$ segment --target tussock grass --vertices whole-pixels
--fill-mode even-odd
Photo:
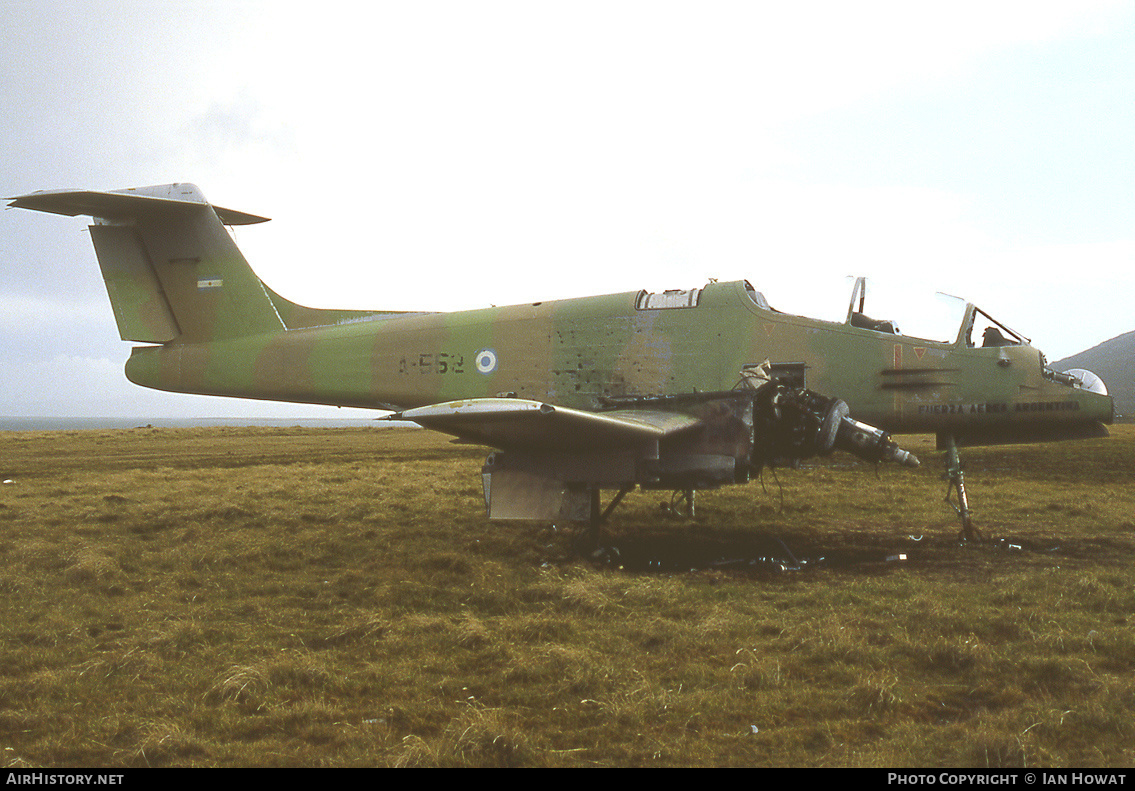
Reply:
[[[635,493],[614,515],[606,533],[621,559],[597,567],[572,555],[572,531],[540,525],[486,523],[476,474],[485,452],[425,432],[384,429],[178,429],[0,434],[0,533],[0,763],[9,766],[576,766],[615,765],[1101,766],[1135,764],[1135,583],[1130,570],[1135,554],[1135,428],[1117,425],[1108,441],[964,450],[970,496],[980,528],[996,539],[982,546],[960,545],[930,438],[917,438],[913,448],[926,462],[920,471],[878,470],[840,458],[701,496],[697,523],[672,522],[659,507],[662,493]],[[781,540],[806,564],[800,572],[750,560],[782,553]]]

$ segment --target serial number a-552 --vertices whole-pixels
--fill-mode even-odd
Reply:
[[[451,374],[465,374],[467,369],[465,355],[455,353],[435,352],[433,353],[421,353],[416,356],[402,356],[399,362],[399,373],[405,375],[416,373],[423,375],[432,374],[442,375]]]

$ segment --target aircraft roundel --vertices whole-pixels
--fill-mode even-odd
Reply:
[[[482,374],[491,374],[496,370],[498,362],[496,352],[492,349],[482,349],[476,353],[474,360],[477,371]]]

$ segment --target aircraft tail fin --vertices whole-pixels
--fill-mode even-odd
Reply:
[[[73,216],[88,215],[94,218],[90,231],[122,339],[148,343],[198,343],[285,330],[285,325],[267,288],[254,273],[224,226],[264,222],[269,219],[210,205],[194,184],[172,184],[110,192],[62,190],[38,192],[14,198],[10,206]]]

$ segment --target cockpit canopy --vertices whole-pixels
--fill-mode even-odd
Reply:
[[[967,306],[967,310],[959,336],[959,342],[963,341],[967,347],[979,346],[984,347],[991,347],[1010,346],[1028,344],[1030,340],[1004,325],[979,308],[971,304]],[[978,332],[980,332],[980,344],[978,340]]]
[[[1030,340],[1002,323],[971,303],[965,303],[956,297],[940,293],[935,296],[946,299],[935,306],[946,310],[909,305],[903,300],[902,307],[907,309],[907,316],[914,319],[920,326],[905,334],[894,319],[879,319],[868,316],[865,311],[867,279],[859,276],[855,283],[847,313],[846,322],[852,326],[886,334],[903,335],[972,347],[996,347],[1029,344]],[[957,317],[957,308],[963,305],[960,326]],[[951,312],[954,318],[951,322],[947,317]],[[937,325],[932,324],[937,318]]]
[[[1030,344],[1029,339],[996,319],[980,308],[957,297],[940,292],[933,293],[923,288],[885,281],[872,281],[872,298],[869,305],[867,298],[867,278],[860,277],[855,280],[850,303],[842,303],[844,297],[812,289],[796,310],[782,311],[770,306],[763,294],[746,281],[745,285],[749,298],[761,309],[802,315],[887,335],[901,335],[910,338],[966,347],[996,347]],[[846,313],[838,315],[838,303],[847,304]]]

